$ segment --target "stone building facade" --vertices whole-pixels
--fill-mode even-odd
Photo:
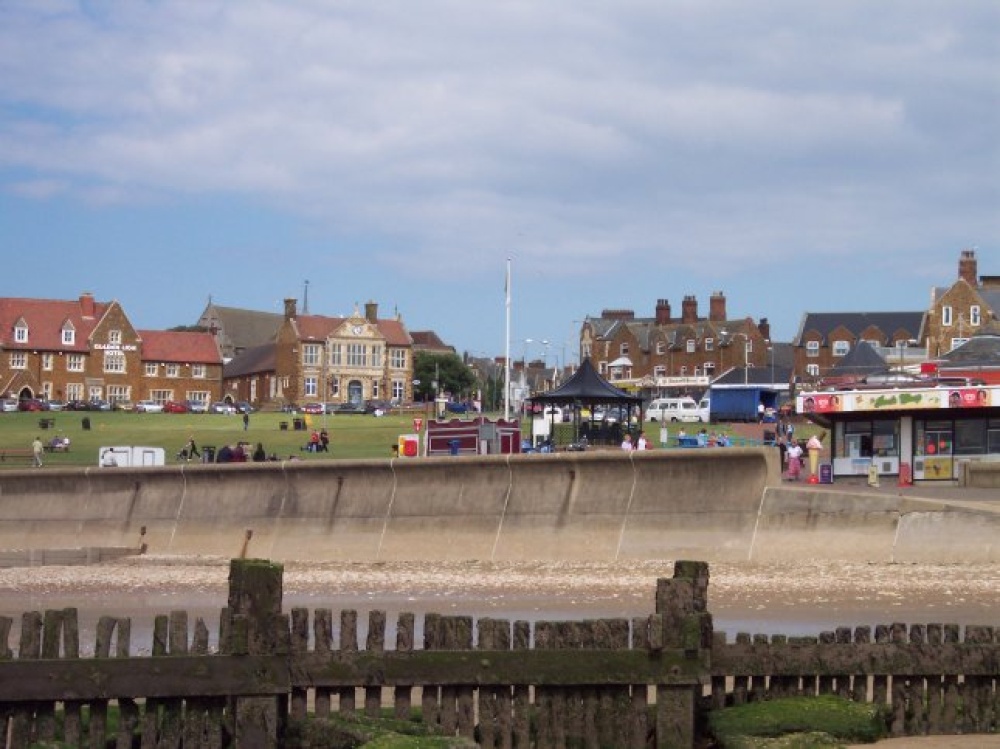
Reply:
[[[975,249],[965,249],[960,254],[957,280],[948,287],[932,289],[931,302],[920,337],[927,349],[928,358],[935,359],[950,352],[981,331],[996,323],[1000,312],[1000,276],[979,276]]]

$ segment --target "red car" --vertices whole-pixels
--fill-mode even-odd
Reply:
[[[40,411],[45,410],[43,402],[39,399],[29,398],[19,400],[18,405],[18,410],[23,411]]]
[[[306,403],[301,408],[303,413],[316,415],[325,413],[325,407],[323,403]]]
[[[168,401],[164,403],[163,412],[166,413],[188,413],[190,410],[186,403],[172,401]]]

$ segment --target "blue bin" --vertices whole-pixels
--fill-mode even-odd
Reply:
[[[460,441],[457,439],[453,439],[448,442],[450,455],[456,456],[460,454],[459,453]]]

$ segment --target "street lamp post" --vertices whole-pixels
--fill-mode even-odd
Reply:
[[[750,339],[747,334],[740,332],[730,334],[723,330],[719,332],[724,339],[731,335],[733,338],[738,337],[742,337],[744,340],[744,385],[748,384],[749,352]]]

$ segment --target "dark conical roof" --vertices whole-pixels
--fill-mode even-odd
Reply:
[[[864,341],[859,341],[830,371],[831,376],[881,374],[890,371],[885,360],[871,345]]]
[[[530,401],[542,403],[567,403],[571,402],[637,404],[641,403],[641,398],[630,394],[610,384],[596,371],[589,359],[584,359],[580,366],[571,378],[557,388],[532,397]]]

